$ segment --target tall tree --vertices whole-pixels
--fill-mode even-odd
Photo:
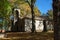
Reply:
[[[29,5],[31,9],[32,17],[32,34],[35,30],[35,18],[34,20],[35,16],[33,8],[34,10],[34,4],[36,0],[27,0],[27,2]]]
[[[26,17],[26,15],[30,15],[32,13],[31,6],[32,3],[31,3],[31,0],[16,0],[13,4],[15,3],[15,5],[17,4],[20,9],[20,12],[21,12],[20,16],[22,16],[23,18]],[[37,8],[33,6],[33,8],[34,9],[33,12],[35,12],[33,13],[35,16],[40,16],[39,12],[40,13],[40,11]],[[36,0],[34,0],[34,4]],[[33,17],[32,17],[33,20]],[[25,12],[26,12],[26,13]],[[35,14],[34,13],[35,13]],[[33,23],[33,22],[32,22]],[[33,24],[32,24],[33,25]],[[33,28],[33,27],[32,28]]]
[[[60,0],[53,0],[53,14],[54,26],[54,40],[60,40],[60,5],[59,7],[60,3]]]
[[[34,11],[33,12],[35,0],[31,0],[31,7],[32,19],[32,32],[36,31],[35,30],[35,18],[34,20],[35,16]]]
[[[28,4],[25,0],[17,0],[13,2],[12,3],[10,2],[12,5],[13,3],[13,7],[17,5],[18,8],[20,8],[20,12],[21,12],[20,16],[25,17],[23,16],[27,17],[24,15],[31,15],[31,9],[30,5],[31,5],[31,0],[28,0],[30,4]],[[35,16],[40,16],[41,14],[41,13],[36,6],[34,6],[34,10]],[[26,12],[26,13],[25,14],[25,12]]]
[[[53,18],[53,10],[51,9],[52,10],[48,10],[47,15],[48,13],[48,18],[52,20]]]
[[[43,20],[43,23],[44,27],[43,32],[47,32],[46,21],[47,20]]]
[[[4,23],[5,19],[7,21],[9,21],[9,17],[11,9],[10,2],[9,4],[8,0],[0,0],[0,17],[3,18],[4,18],[3,25],[4,27]]]
[[[8,13],[12,10],[11,9],[9,2],[6,0],[1,0],[0,3],[0,15],[1,13],[0,17],[6,17],[8,15],[10,14]]]

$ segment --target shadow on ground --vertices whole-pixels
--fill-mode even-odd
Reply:
[[[53,36],[53,32],[44,32],[36,33],[32,33],[20,32],[9,32],[11,33],[6,33],[7,37],[6,35],[5,38],[1,38],[0,40],[53,40],[54,34]]]

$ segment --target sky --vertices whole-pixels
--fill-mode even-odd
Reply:
[[[36,5],[42,14],[46,13],[45,14],[49,11],[48,10],[52,9],[52,0],[36,0]]]

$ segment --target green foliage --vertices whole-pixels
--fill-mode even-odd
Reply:
[[[31,0],[17,0],[15,2],[13,2],[13,6],[12,7],[17,7],[17,8],[20,8],[20,11],[21,13],[20,16],[24,17],[25,16],[31,14],[31,7],[30,6],[31,5]],[[42,13],[40,12],[37,7],[34,7],[34,13],[35,13],[35,16],[37,15],[38,16]],[[34,2],[35,3],[36,0]],[[27,2],[27,1],[29,1]],[[29,2],[29,3],[28,3]],[[30,4],[30,5],[29,4]],[[16,6],[17,5],[17,6]]]
[[[47,12],[49,19],[53,19],[53,10],[48,10],[48,14]]]
[[[34,5],[36,1],[37,0],[27,0],[25,1],[29,4],[30,8],[32,3],[33,7]]]
[[[6,19],[6,22],[10,22],[9,21],[11,10],[11,6],[9,2],[7,1],[9,0],[0,0],[0,18],[5,18],[3,19],[3,23],[1,24],[7,24],[5,23],[4,22]],[[4,26],[5,25],[3,25],[3,26]]]
[[[41,13],[36,6],[35,8],[34,6],[34,10],[35,16],[40,16],[41,14]]]
[[[31,6],[30,6],[31,5],[31,0],[27,0],[25,1],[25,0],[23,0],[21,1],[21,0],[18,0],[14,2],[14,5],[13,6],[16,6],[16,3],[18,8],[20,8],[20,12],[21,12],[20,16],[24,17],[24,16],[31,14]],[[35,13],[35,16],[40,16],[40,13],[41,13],[38,9],[37,7],[34,7],[34,13]],[[28,1],[28,2],[27,2]],[[30,4],[30,5],[29,4]]]
[[[11,9],[9,2],[6,0],[1,0],[0,3],[0,17],[7,17],[5,16],[9,15],[9,13]]]

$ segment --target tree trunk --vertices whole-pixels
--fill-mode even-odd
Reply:
[[[44,27],[43,32],[47,32],[46,20],[43,20],[43,23]]]
[[[60,13],[58,13],[60,9],[60,6],[59,8],[58,3],[60,5],[58,1],[59,0],[53,0],[53,14],[54,26],[54,40],[60,40]],[[57,5],[56,6],[56,4],[57,4]]]
[[[14,23],[13,22],[15,21],[11,20],[11,30],[12,32],[17,29],[14,28]]]
[[[33,9],[34,9],[34,5],[33,0],[31,0],[31,7],[32,19],[32,34],[35,30],[35,18],[34,20],[35,17]]]
[[[15,28],[14,27],[14,17],[11,18],[11,31],[13,32]],[[13,17],[14,11],[13,13],[14,9],[13,7],[12,11],[12,15]]]

